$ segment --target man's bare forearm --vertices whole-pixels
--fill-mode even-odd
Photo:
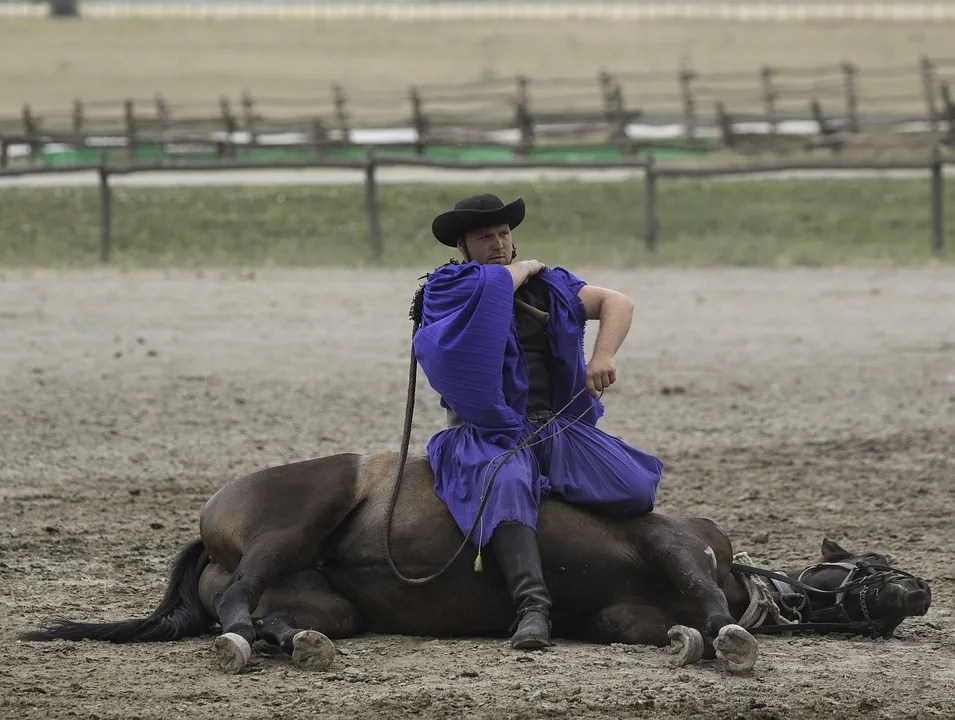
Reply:
[[[513,286],[515,291],[523,285],[531,275],[538,273],[544,267],[539,261],[533,260],[526,260],[505,266],[512,276],[513,282]]]
[[[603,299],[600,306],[598,335],[595,342],[593,355],[597,357],[606,357],[613,358],[627,336],[632,323],[634,304],[630,299],[621,294],[614,294]]]

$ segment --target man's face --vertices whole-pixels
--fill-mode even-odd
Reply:
[[[513,256],[513,247],[510,229],[507,224],[500,224],[479,229],[467,233],[458,245],[462,252],[467,251],[465,256],[481,264],[498,264],[507,265],[511,263]]]

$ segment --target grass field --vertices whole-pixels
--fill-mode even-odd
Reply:
[[[163,93],[170,103],[201,104],[213,110],[221,94],[235,97],[245,89],[257,96],[302,98],[326,96],[331,83],[340,82],[352,90],[395,90],[402,94],[411,83],[449,83],[525,73],[532,77],[595,77],[601,68],[618,71],[675,70],[684,62],[704,72],[751,71],[756,92],[758,67],[763,63],[791,67],[815,66],[852,60],[864,68],[911,66],[914,74],[903,79],[910,93],[920,95],[916,65],[920,54],[950,56],[955,27],[949,23],[807,22],[770,23],[571,21],[513,21],[496,23],[465,21],[401,22],[366,20],[324,22],[265,20],[198,21],[133,19],[61,21],[4,19],[0,31],[0,114],[18,113],[25,102],[40,110],[69,109],[73,99],[119,101],[127,97],[149,101],[155,93]],[[878,91],[862,77],[862,96]]]
[[[902,180],[729,182],[667,180],[658,187],[660,242],[656,255],[647,254],[642,245],[642,187],[639,181],[604,183],[558,182],[490,185],[489,189],[507,200],[521,193],[529,205],[528,219],[514,234],[521,258],[535,257],[546,263],[598,267],[670,266],[681,267],[739,266],[918,265],[930,262],[929,187],[925,180]],[[361,266],[369,261],[369,243],[361,185],[281,188],[114,189],[114,264],[123,267],[234,267]],[[0,193],[0,268],[73,268],[96,265],[98,256],[98,202],[95,188],[5,190]],[[475,190],[473,186],[435,185],[384,185],[379,188],[386,264],[426,271],[455,255],[432,239],[429,226],[433,216]],[[946,192],[949,259],[955,240],[955,189],[950,182]]]

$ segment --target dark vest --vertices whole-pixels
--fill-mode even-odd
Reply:
[[[529,388],[528,393],[527,412],[542,411],[552,411],[551,370],[552,355],[546,326],[539,323],[528,315],[517,310],[515,314],[515,320],[518,340],[524,355]],[[549,300],[546,286],[532,278],[515,293],[521,300],[539,309],[550,312]]]

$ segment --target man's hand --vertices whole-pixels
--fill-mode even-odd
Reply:
[[[526,260],[504,266],[511,272],[515,291],[519,288],[532,276],[540,272],[545,266],[537,260]]]
[[[588,364],[586,370],[587,386],[591,396],[596,397],[601,392],[607,388],[616,381],[616,372],[615,363],[613,357],[609,355],[599,354],[595,353]]]

